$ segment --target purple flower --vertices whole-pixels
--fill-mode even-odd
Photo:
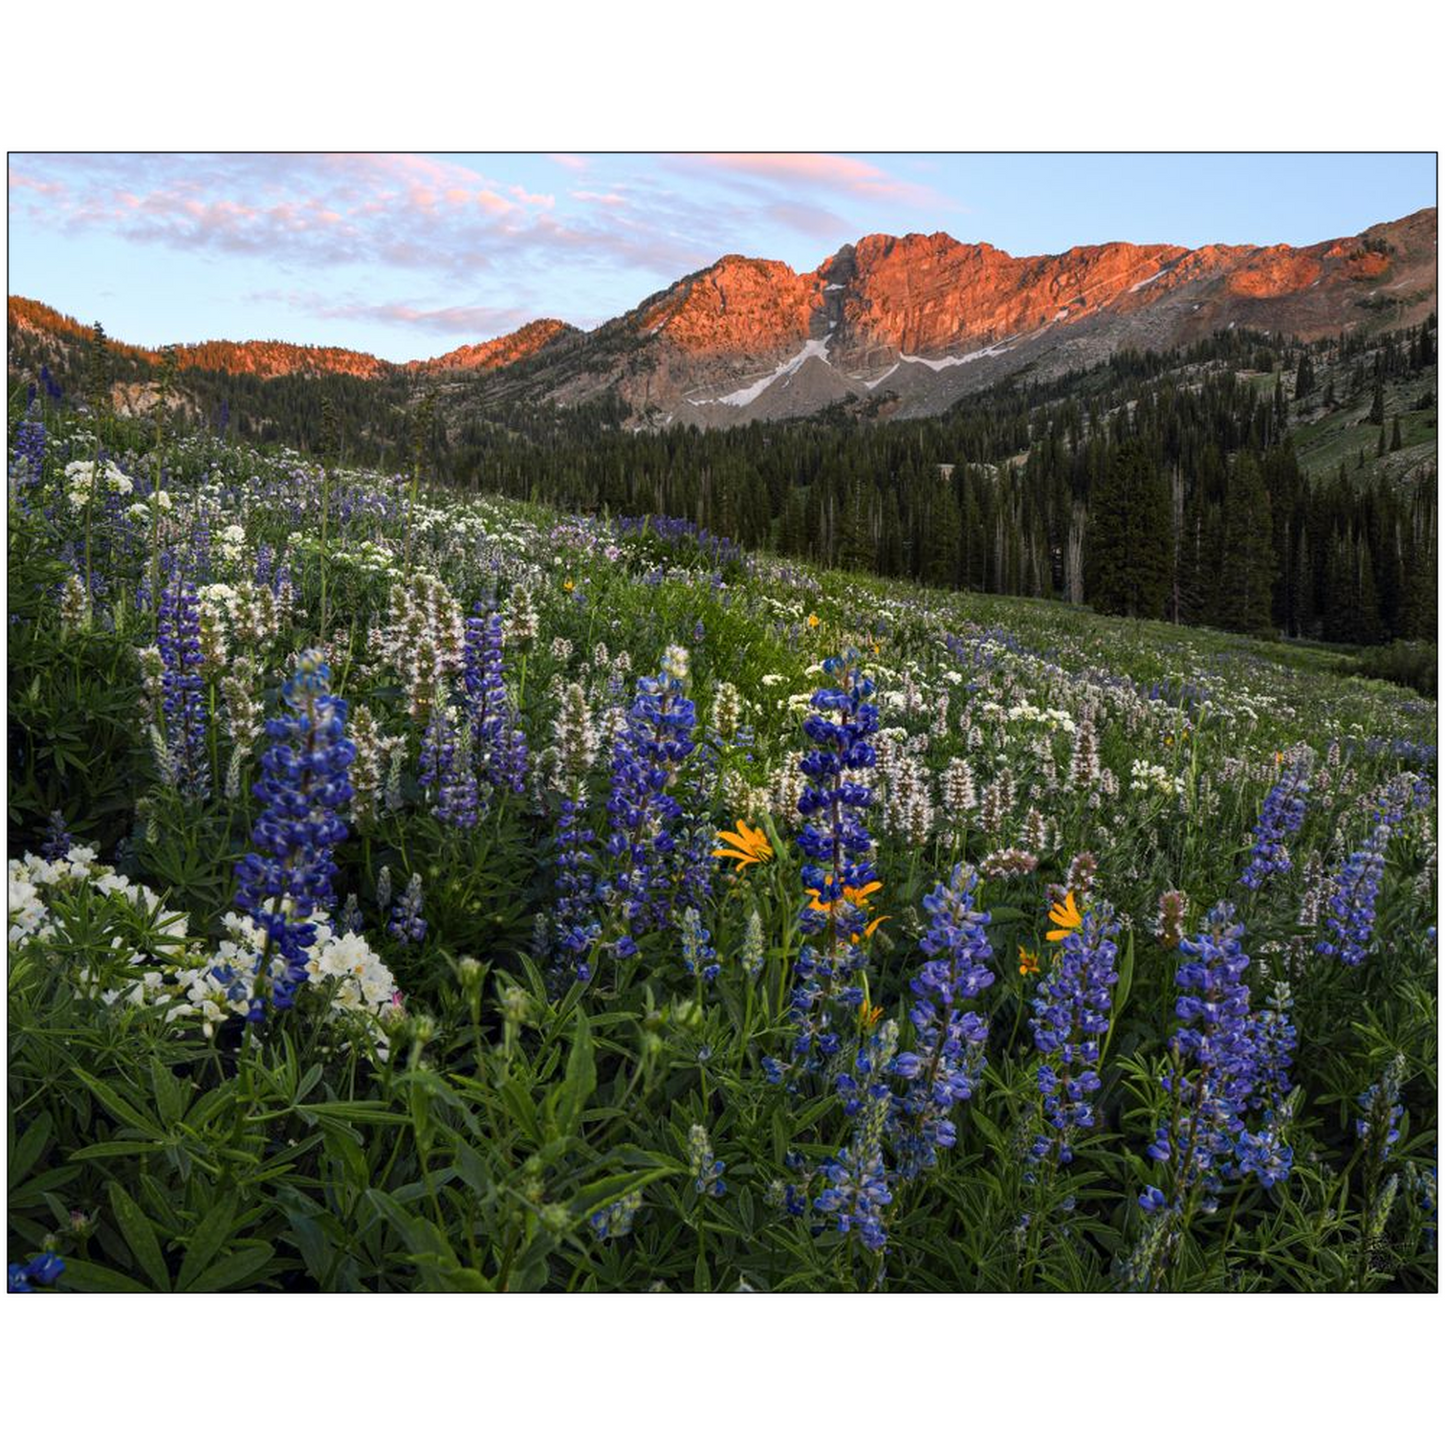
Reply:
[[[626,931],[617,943],[621,948],[633,943],[632,933],[666,921],[670,911],[664,892],[682,807],[668,791],[680,763],[694,751],[695,706],[683,693],[688,659],[682,648],[668,648],[660,674],[639,679],[635,700],[627,716],[627,725],[615,744],[612,763],[612,784],[607,806],[611,828],[605,847],[618,866],[609,897],[619,906]]]
[[[184,795],[202,799],[210,793],[210,779],[206,751],[206,720],[201,673],[202,658],[197,594],[183,567],[177,566],[161,596],[158,617],[157,645],[164,665],[162,689],[168,781]]]
[[[266,951],[258,977],[258,990],[273,951],[281,957],[282,969],[273,979],[270,1002],[279,1010],[291,1007],[297,987],[305,979],[307,951],[317,938],[312,913],[333,903],[334,848],[348,833],[338,814],[352,796],[347,771],[356,751],[344,734],[346,704],[329,693],[330,673],[320,651],[303,653],[294,676],[283,686],[282,697],[293,716],[268,720],[265,727],[273,745],[261,757],[262,776],[252,790],[265,806],[252,831],[254,850],[238,862],[236,902],[266,934]],[[249,1014],[253,1023],[263,1018],[267,1001],[258,991]]]
[[[1285,839],[1297,833],[1303,823],[1309,784],[1301,768],[1291,768],[1271,789],[1266,798],[1253,834],[1254,838],[1250,861],[1241,877],[1241,884],[1252,891],[1259,889],[1268,877],[1288,873],[1292,865]]]
[[[1071,1142],[1078,1131],[1090,1128],[1096,1123],[1091,1097],[1102,1087],[1098,1072],[1102,1039],[1109,1029],[1113,986],[1117,980],[1117,925],[1107,902],[1090,905],[1079,928],[1068,935],[1056,964],[1040,983],[1032,1005],[1034,1016],[1031,1025],[1037,1050],[1044,1056],[1037,1069],[1037,1083],[1052,1136],[1040,1136],[1033,1145],[1034,1157],[1043,1158],[1055,1147],[1060,1164],[1072,1160]]]
[[[995,981],[987,965],[993,954],[984,930],[990,915],[975,911],[972,901],[978,875],[962,863],[922,902],[931,924],[922,944],[927,958],[911,985],[916,1000],[909,1014],[916,1030],[915,1051],[898,1054],[891,1067],[894,1074],[908,1081],[908,1089],[895,1105],[894,1131],[899,1176],[908,1178],[937,1163],[937,1148],[952,1148],[957,1138],[951,1114],[955,1105],[971,1098],[981,1070],[988,1033],[987,1021],[974,1012],[960,1012],[956,1000],[972,998]]]

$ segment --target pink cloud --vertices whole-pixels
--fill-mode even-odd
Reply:
[[[396,327],[429,332],[452,337],[463,335],[480,340],[507,333],[535,318],[535,313],[522,307],[494,307],[481,304],[436,306],[401,300],[377,303],[354,300],[335,301],[307,292],[262,291],[250,293],[246,299],[254,303],[281,303],[290,309],[324,320],[373,321]]]
[[[898,179],[871,163],[851,157],[827,153],[707,153],[674,156],[674,160],[699,167],[726,176],[739,176],[771,182],[806,186],[869,197],[882,197],[926,205],[937,205],[944,199],[927,186]]]

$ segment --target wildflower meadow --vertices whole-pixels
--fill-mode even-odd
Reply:
[[[751,553],[680,518],[566,515],[434,485],[420,461],[394,476],[69,408],[45,388],[13,399],[9,491],[9,1284],[18,1291],[1433,1291],[1436,1287],[1436,706],[1412,692],[1339,672],[1329,651],[819,570]]]

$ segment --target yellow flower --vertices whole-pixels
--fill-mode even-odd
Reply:
[[[816,614],[810,613],[807,619],[807,626],[812,629],[816,629],[820,624],[820,619]]]
[[[1064,902],[1053,906],[1050,911],[1049,919],[1058,926],[1046,934],[1049,942],[1061,942],[1082,925],[1083,919],[1075,901],[1074,895],[1071,891],[1066,894]]]
[[[1039,959],[1037,953],[1032,953],[1019,946],[1018,951],[1020,960],[1019,967],[1019,973],[1024,977],[1039,972]]]
[[[763,831],[738,820],[736,824],[736,832],[720,831],[717,840],[730,846],[713,850],[712,857],[737,859],[735,871],[740,874],[747,866],[771,860],[774,855],[770,842]]]
[[[864,939],[870,938],[882,923],[890,919],[892,915],[881,915],[868,923],[861,934],[855,933],[851,935],[850,942],[855,944]]]
[[[563,582],[563,590],[570,593],[575,590],[575,583],[570,577]]]
[[[883,886],[880,881],[874,880],[860,888],[846,885],[843,889],[843,901],[866,913],[871,906],[868,899]],[[869,921],[861,933],[850,934],[849,941],[855,944],[872,936],[882,923],[890,919],[892,915],[882,915]],[[819,889],[807,889],[810,900],[809,910],[829,913],[836,907],[836,903],[822,903]],[[827,879],[830,884],[832,879],[830,874]]]
[[[871,895],[882,888],[882,882],[874,880],[860,888],[845,885],[843,889],[844,899],[854,906],[865,910],[870,907],[867,900]],[[811,889],[806,890],[813,900],[808,907],[814,911],[829,912],[834,905],[820,902],[820,890]],[[832,883],[832,878],[829,874],[826,882]]]
[[[861,1031],[869,1031],[876,1026],[883,1016],[883,1007],[870,1005],[867,999],[859,1005],[858,1014],[858,1024]]]

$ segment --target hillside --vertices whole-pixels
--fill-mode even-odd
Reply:
[[[1342,674],[1340,652],[812,567],[736,547],[681,519],[586,516],[429,485],[419,504],[394,477],[200,435],[149,444],[150,428],[101,419],[118,462],[100,507],[75,478],[95,454],[92,418],[51,412],[28,439],[9,510],[9,964],[12,1282],[65,1291],[980,1291],[1435,1291],[1436,981],[1436,705],[1393,686]]]

